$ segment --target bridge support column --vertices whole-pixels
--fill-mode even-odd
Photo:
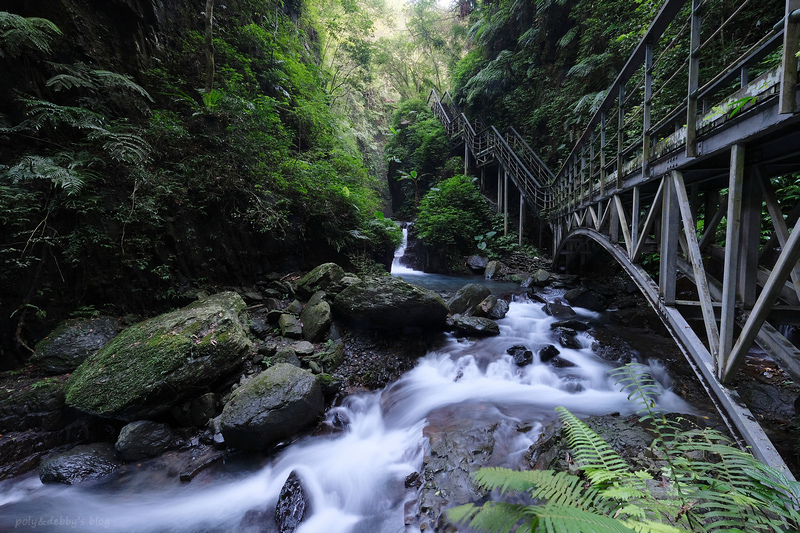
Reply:
[[[783,114],[792,113],[797,110],[796,99],[797,78],[798,74],[797,64],[798,42],[800,38],[800,21],[791,19],[794,12],[800,8],[800,0],[787,0],[785,10],[783,52],[781,71],[781,81],[779,97],[779,112]]]
[[[504,236],[508,236],[508,222],[509,218],[508,205],[508,172],[504,170],[503,189],[503,198],[504,220]]]
[[[750,309],[754,305],[757,295],[757,282],[762,207],[762,195],[757,177],[751,169],[745,169],[742,192],[742,207],[741,244],[739,252],[738,264],[739,272],[737,278],[737,290],[739,299],[745,309]]]
[[[524,204],[524,195],[520,194],[519,212],[518,241],[518,245],[521,247],[523,243],[524,219],[525,215]]]
[[[503,181],[504,169],[501,164],[499,167],[498,165],[497,189],[497,206],[498,212],[502,212],[502,192],[503,186],[502,188]]]
[[[720,334],[719,363],[716,369],[718,377],[721,379],[733,346],[734,340],[735,306],[739,271],[736,262],[740,255],[741,241],[742,201],[742,194],[744,178],[744,147],[740,145],[733,145],[731,149],[731,160],[727,214],[726,237]]]
[[[464,175],[468,175],[469,163],[469,148],[465,137],[464,158]]]
[[[679,221],[679,212],[674,182],[667,174],[662,180],[663,186],[661,230],[660,241],[659,294],[665,305],[670,306],[675,305],[676,295],[676,281]]]

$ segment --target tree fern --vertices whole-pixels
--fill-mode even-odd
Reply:
[[[0,10],[0,58],[16,58],[35,51],[44,54],[50,54],[52,44],[56,37],[62,33],[56,25],[46,19],[33,17],[25,17]]]
[[[65,164],[52,157],[34,155],[24,157],[15,165],[8,169],[6,173],[13,183],[18,183],[30,180],[46,180],[52,182],[54,186],[62,188],[68,196],[76,194],[84,187],[85,174],[80,171],[78,162],[72,161]]]
[[[695,531],[800,531],[800,484],[731,445],[725,436],[711,429],[682,430],[674,418],[667,417],[656,409],[655,399],[660,389],[644,365],[631,364],[612,371],[631,400],[639,404],[642,414],[641,421],[649,424],[657,436],[650,448],[663,459],[660,485],[667,490],[656,496],[648,488],[654,482],[650,473],[643,471],[634,472],[610,446],[584,423],[563,408],[557,408],[576,462],[585,478],[564,472],[542,471],[517,472],[500,468],[481,469],[473,475],[479,486],[504,493],[511,491],[525,494],[535,502],[527,505],[488,502],[479,508],[471,504],[455,508],[448,513],[449,518],[458,522],[469,521],[469,526],[482,531],[510,531],[519,524],[531,531],[563,532],[574,531],[599,531],[674,532],[689,529]]]

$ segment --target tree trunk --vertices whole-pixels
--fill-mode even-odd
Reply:
[[[206,6],[205,10],[206,20],[205,34],[206,56],[206,70],[205,93],[210,93],[213,88],[214,74],[215,69],[214,60],[213,42],[212,38],[213,20],[213,14],[214,0],[206,0]]]

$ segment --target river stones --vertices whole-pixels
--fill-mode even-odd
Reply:
[[[425,330],[440,330],[444,328],[449,309],[442,298],[435,292],[412,285],[400,279],[389,276],[367,280],[362,280],[352,285],[337,295],[333,303],[333,311],[345,321],[357,327],[369,329],[401,331],[406,328],[417,328]]]
[[[488,257],[476,255],[472,255],[467,258],[466,263],[469,268],[476,272],[484,272],[489,262]]]
[[[156,456],[167,450],[172,444],[174,440],[174,435],[169,425],[146,420],[140,420],[129,423],[122,428],[115,445],[116,450],[123,461],[133,461]]]
[[[304,519],[310,510],[310,501],[303,486],[300,476],[294,471],[292,471],[281,490],[276,506],[275,517],[275,522],[279,533],[293,533]]]
[[[224,408],[219,420],[222,435],[227,444],[244,450],[258,451],[289,437],[315,423],[324,410],[324,405],[321,387],[318,378],[307,371],[286,363],[280,363],[267,369],[247,382],[235,391]]]
[[[67,382],[66,404],[82,411],[97,415],[130,421],[155,417],[231,372],[241,364],[252,348],[247,332],[244,300],[235,292],[224,292],[194,303],[186,307],[137,324],[125,330],[79,366]]]
[[[65,321],[37,344],[30,360],[36,367],[50,374],[61,374],[73,371],[90,355],[96,352],[116,335],[119,329],[117,319],[112,317],[98,317],[87,319],[74,319]]]
[[[451,317],[452,324],[457,333],[466,336],[474,336],[481,337],[499,335],[500,331],[497,323],[490,319],[483,317],[465,316],[457,314]]]
[[[528,350],[524,345],[515,345],[507,349],[507,353],[512,356],[515,364],[519,366],[524,366],[533,363],[533,355],[532,351]]]
[[[53,455],[43,460],[39,468],[39,475],[42,483],[58,483],[73,484],[88,479],[99,478],[112,472],[122,464],[116,457],[113,447],[107,443],[96,443],[85,445],[78,445],[64,452]]]
[[[479,304],[491,295],[491,291],[486,287],[478,284],[468,284],[459,289],[452,298],[446,302],[452,314],[472,315]]]
[[[565,328],[569,328],[576,331],[585,331],[589,330],[591,326],[585,323],[578,320],[574,320],[564,320],[552,323],[550,326],[551,329],[556,329],[561,327]]]
[[[509,309],[509,303],[503,299],[499,299],[492,295],[489,295],[474,308],[474,315],[486,317],[496,320],[504,318]]]
[[[558,356],[560,352],[554,345],[550,344],[544,347],[539,351],[540,361],[543,363],[547,362]]]
[[[318,266],[301,278],[297,285],[297,292],[305,298],[309,298],[316,292],[322,290],[330,290],[346,275],[342,267],[334,263],[325,263]]]

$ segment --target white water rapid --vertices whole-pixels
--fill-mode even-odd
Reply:
[[[582,349],[561,348],[561,357],[576,366],[560,368],[541,363],[536,355],[532,364],[519,368],[505,351],[510,345],[523,344],[536,354],[540,348],[555,341],[549,324],[556,320],[544,313],[540,304],[525,300],[512,302],[507,317],[499,321],[501,336],[477,341],[449,338],[442,348],[423,357],[416,367],[383,391],[353,395],[326,414],[331,424],[345,422],[343,431],[330,435],[304,438],[255,471],[224,472],[213,478],[183,484],[145,469],[132,475],[145,477],[129,484],[97,483],[84,486],[42,485],[33,474],[0,485],[0,528],[51,531],[182,532],[236,531],[246,511],[253,509],[274,509],[281,489],[291,470],[298,471],[311,495],[312,513],[300,526],[298,533],[404,532],[403,504],[416,495],[404,486],[406,476],[421,469],[426,442],[423,432],[427,418],[439,412],[469,420],[478,410],[531,429],[505,437],[497,434],[495,450],[502,449],[511,467],[536,439],[544,423],[553,419],[553,409],[561,404],[579,415],[632,412],[625,394],[604,373],[611,367],[590,351],[591,337],[579,333]],[[688,406],[666,389],[657,400],[663,409],[687,412]],[[30,520],[44,519],[44,524],[31,528]],[[46,520],[61,520],[62,525],[48,526]]]

